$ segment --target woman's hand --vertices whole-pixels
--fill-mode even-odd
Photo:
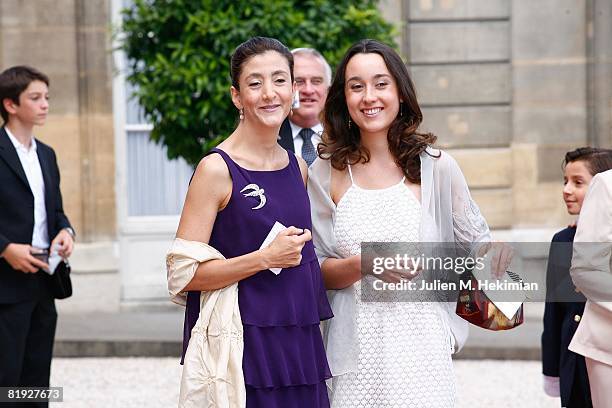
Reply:
[[[307,229],[301,229],[291,226],[280,232],[275,238],[270,245],[262,250],[264,255],[267,268],[287,268],[299,265],[302,259],[301,251],[305,244],[312,239],[311,232]]]
[[[398,283],[402,281],[408,281],[413,279],[422,271],[422,267],[420,265],[415,269],[414,265],[410,259],[409,264],[405,264],[403,268],[384,269],[381,273],[376,273],[372,272],[373,276],[385,282],[392,283]]]
[[[479,256],[481,257],[485,256],[490,259],[491,273],[492,278],[500,280],[508,269],[514,254],[514,250],[511,245],[504,242],[489,242],[482,246],[478,252]]]
[[[410,275],[403,271],[390,270],[386,270],[379,274],[373,274],[374,277],[384,282],[391,283],[399,283],[402,281],[406,281],[412,279],[412,275]]]

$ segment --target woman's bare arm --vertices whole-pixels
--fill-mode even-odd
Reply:
[[[352,285],[357,281],[361,279],[361,255],[355,255],[348,258],[340,259],[332,258],[328,258],[322,263],[321,268],[326,289],[342,289]]]

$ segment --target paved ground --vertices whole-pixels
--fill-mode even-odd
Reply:
[[[175,358],[56,358],[53,362],[51,382],[53,386],[64,386],[64,402],[50,405],[59,408],[80,408],[84,407],[125,408],[167,408],[176,406],[180,373],[180,367]],[[459,403],[458,408],[556,408],[560,406],[558,400],[546,396],[541,389],[540,363],[531,361],[460,360],[455,362],[458,385]]]
[[[178,397],[178,387],[181,369],[177,357],[180,352],[184,309],[177,308],[172,310],[145,311],[123,311],[119,313],[60,313],[52,369],[52,385],[64,387],[64,403],[51,405],[60,408],[88,408],[175,407]],[[458,384],[459,408],[515,408],[556,408],[560,406],[559,401],[546,396],[541,389],[540,342],[542,305],[526,305],[526,319],[522,326],[506,332],[493,332],[471,327],[468,341],[463,351],[456,356],[455,364]]]
[[[56,357],[171,357],[178,356],[181,349],[184,309],[178,308],[168,311],[125,311],[118,313],[59,313],[54,353]],[[501,332],[491,332],[471,325],[470,335],[463,351],[455,357],[462,359],[493,359],[540,360],[540,337],[542,330],[541,310],[537,309],[529,311],[524,324],[512,330]],[[525,304],[532,309],[540,306],[533,304]]]

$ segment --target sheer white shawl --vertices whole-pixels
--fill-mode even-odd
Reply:
[[[457,163],[449,154],[430,147],[420,155],[421,167],[421,242],[443,242],[456,243],[464,248],[468,253],[472,253],[477,243],[491,241],[491,235],[487,224],[478,207],[471,197],[466,181]],[[328,290],[328,297],[335,317],[328,321],[324,329],[324,338],[330,368],[333,376],[338,376],[356,370],[359,352],[356,325],[356,296],[354,286],[338,290]],[[331,161],[318,158],[309,168],[308,191],[310,199],[313,227],[313,240],[320,264],[327,258],[341,258],[337,248],[334,232],[336,206],[330,196],[331,172]],[[465,345],[468,333],[468,323],[455,314],[455,303],[442,302],[438,304],[441,318],[451,335],[457,352]]]

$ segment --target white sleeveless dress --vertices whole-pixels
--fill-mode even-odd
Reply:
[[[450,334],[443,322],[437,304],[422,302],[362,302],[360,287],[360,282],[356,282],[356,292],[359,347],[358,371],[333,378],[331,398],[332,408],[454,408],[456,401],[455,378],[451,356]],[[384,189],[369,190],[361,188],[354,183],[350,166],[349,173],[352,184],[338,204],[336,210],[335,235],[340,253],[344,258],[360,253],[361,241],[396,242],[419,242],[421,210],[420,203],[406,185],[404,177],[400,183]]]

